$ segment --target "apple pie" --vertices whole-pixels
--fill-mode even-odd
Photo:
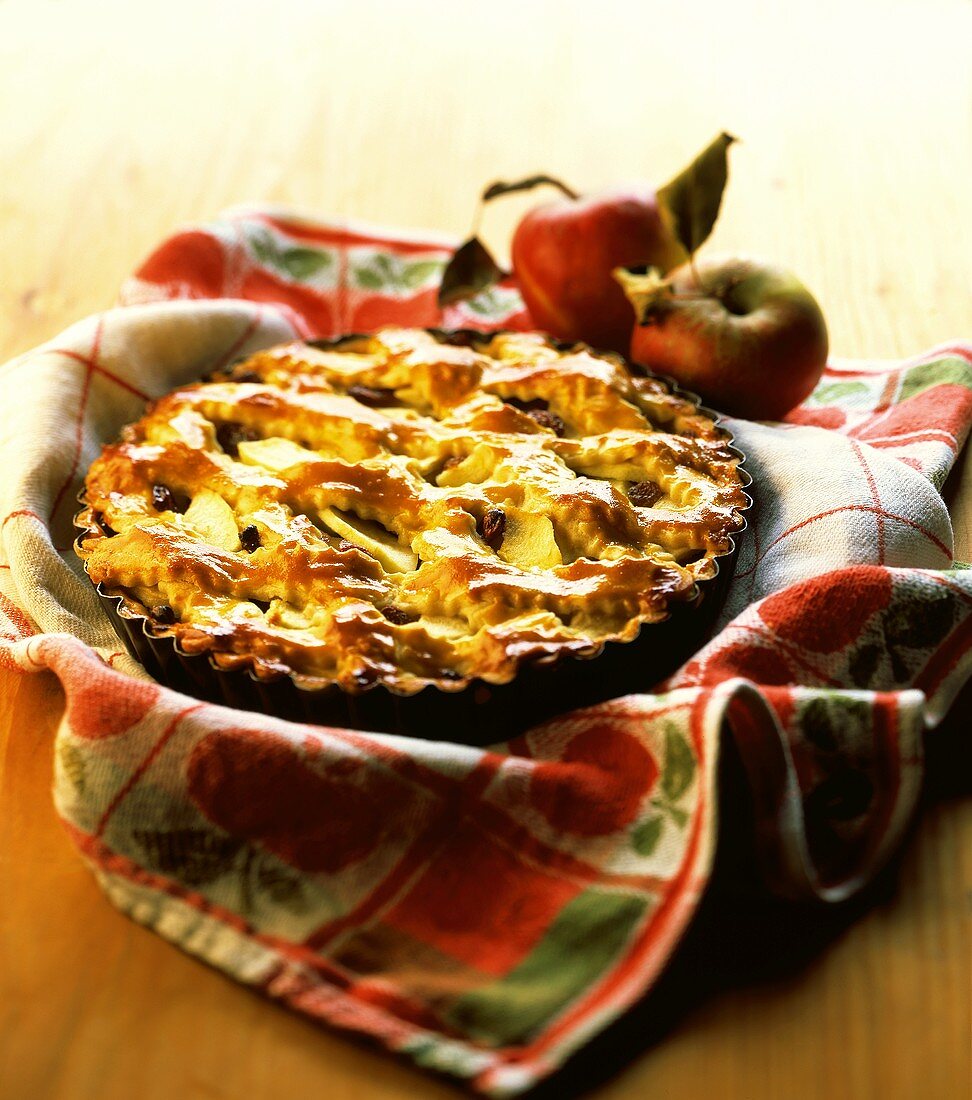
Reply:
[[[355,696],[380,685],[399,697],[430,687],[456,693],[471,684],[506,685],[526,666],[599,655],[607,643],[629,643],[680,605],[692,605],[730,551],[748,501],[739,454],[714,416],[667,382],[629,367],[621,357],[524,333],[439,332],[388,327],[374,335],[274,347],[160,398],[95,461],[86,477],[76,548],[91,579],[151,638],[169,638],[182,656],[205,655],[216,670],[243,670],[258,682],[289,678],[302,690],[335,686]]]

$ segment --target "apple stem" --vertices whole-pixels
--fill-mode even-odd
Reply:
[[[543,174],[540,174],[510,182],[506,181],[497,181],[485,188],[481,195],[475,211],[471,236],[478,236],[484,208],[487,203],[494,199],[503,195],[530,190],[538,186],[545,185],[553,186],[559,190],[567,197],[573,200],[580,199],[580,194],[558,178]]]
[[[696,283],[700,289],[701,293],[700,297],[706,297],[713,296],[704,283],[695,262],[695,253],[691,252],[689,259],[689,265]]]
[[[530,190],[541,185],[549,185],[557,188],[568,198],[575,200],[580,197],[578,193],[558,178],[543,174],[539,174],[514,181],[498,181],[488,186],[482,193],[482,201],[487,202],[499,196],[517,192]]]
[[[574,200],[579,200],[582,196],[572,188],[561,181],[550,177],[544,177],[544,182],[556,187],[568,198]]]

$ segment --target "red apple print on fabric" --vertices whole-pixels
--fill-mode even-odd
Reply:
[[[956,431],[967,421],[969,408],[972,403],[972,392],[965,385],[941,384],[908,397],[892,409],[875,429],[875,434],[892,435],[923,431],[932,428]],[[904,393],[908,392],[909,386],[906,382]],[[868,437],[865,431],[861,438]]]
[[[721,647],[705,665],[703,674],[699,683],[713,685],[738,676],[760,684],[779,685],[793,683],[796,679],[794,671],[784,656],[767,646],[754,643],[742,642]]]
[[[403,787],[388,776],[353,759],[325,772],[313,769],[294,746],[272,733],[249,729],[230,729],[209,734],[195,746],[186,769],[189,795],[209,820],[231,834],[262,845],[288,864],[310,872],[336,873],[372,852],[403,810]]]
[[[857,566],[806,581],[767,598],[759,607],[759,616],[780,637],[819,653],[835,653],[858,639],[869,619],[889,605],[892,592],[892,580],[887,570],[876,566]]]
[[[285,281],[262,268],[253,268],[247,273],[242,282],[240,296],[250,300],[283,307],[288,316],[295,319],[302,334],[308,338],[329,336],[333,332],[335,324],[335,311],[331,298],[311,288]]]
[[[118,690],[117,677],[107,672],[101,674],[86,664],[82,669],[73,669],[65,678],[67,700],[67,722],[75,736],[88,740],[96,740],[117,736],[128,730],[143,718],[155,704],[160,694],[157,685],[126,679],[123,690]]]
[[[830,430],[838,430],[844,427],[847,419],[845,412],[835,407],[817,407],[799,406],[788,413],[785,418],[786,422],[794,424],[814,426]]]
[[[392,324],[411,326],[433,326],[439,323],[440,318],[436,300],[436,292],[433,288],[421,292],[410,298],[402,298],[373,294],[361,298],[353,308],[350,327],[355,331],[370,332],[383,325]]]
[[[531,779],[530,800],[556,830],[579,836],[599,836],[619,831],[632,823],[645,796],[653,789],[659,774],[659,764],[641,741],[614,725],[597,724],[576,735],[568,744],[560,761],[538,764]]]
[[[174,297],[207,298],[221,297],[226,293],[224,247],[218,239],[202,231],[190,230],[170,238],[145,261],[136,274],[145,281],[168,286]]]
[[[567,903],[581,892],[582,885],[566,876],[549,873],[531,861],[520,858],[519,852],[496,841],[488,832],[468,818],[452,824],[446,840],[385,919],[387,924],[419,941],[423,941],[482,972],[503,976],[519,963],[538,942]]]

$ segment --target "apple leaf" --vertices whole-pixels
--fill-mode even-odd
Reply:
[[[503,277],[504,273],[488,250],[478,237],[473,236],[460,246],[450,259],[443,272],[437,299],[440,308],[467,299],[493,286]]]
[[[717,218],[728,176],[727,150],[738,139],[723,131],[683,171],[657,192],[657,198],[671,215],[676,236],[691,256],[709,236]]]
[[[564,193],[568,198],[575,199],[579,197],[574,190],[555,177],[543,174],[539,174],[511,182],[503,181],[495,182],[487,187],[482,194],[482,201],[487,202],[500,196],[517,192],[531,190],[536,186],[545,185],[552,185]]]
[[[620,267],[613,270],[612,276],[620,286],[634,309],[638,324],[644,324],[663,300],[671,298],[672,292],[670,281],[661,274],[657,268],[651,267],[644,269],[627,269]]]

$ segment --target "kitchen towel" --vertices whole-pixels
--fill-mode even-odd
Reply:
[[[674,950],[709,880],[718,832],[720,740],[733,737],[749,781],[757,819],[752,841],[768,884],[781,895],[837,902],[861,888],[898,846],[920,792],[922,743],[968,676],[972,654],[972,572],[953,560],[951,525],[940,491],[972,422],[972,346],[956,342],[903,362],[832,361],[815,393],[781,425],[729,421],[755,483],[735,576],[714,638],[664,685],[646,668],[638,693],[554,720],[510,741],[500,728],[490,749],[298,724],[199,702],[153,683],[125,652],[71,549],[76,495],[89,462],[153,397],[249,351],[298,336],[329,335],[391,324],[529,328],[530,320],[511,280],[441,314],[434,299],[450,241],[303,218],[279,209],[248,206],[178,233],[159,247],[122,288],[121,304],[0,367],[0,664],[26,671],[53,670],[68,701],[56,744],[55,800],[66,829],[114,904],[197,957],[311,1017],[371,1038],[431,1070],[456,1076],[487,1095],[513,1096],[535,1085],[648,990]]]

